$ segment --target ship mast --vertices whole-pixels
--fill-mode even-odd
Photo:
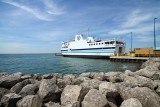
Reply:
[[[87,38],[89,35],[89,29],[88,27],[87,34]]]

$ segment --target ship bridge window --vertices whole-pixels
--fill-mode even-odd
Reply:
[[[111,41],[110,44],[114,44],[114,41]]]
[[[104,43],[108,45],[109,43],[110,42],[106,42]]]

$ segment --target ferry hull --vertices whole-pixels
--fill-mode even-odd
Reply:
[[[108,58],[112,55],[114,55],[114,53],[62,53],[62,56],[67,57],[74,57],[87,58]]]

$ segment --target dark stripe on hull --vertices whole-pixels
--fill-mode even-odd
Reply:
[[[102,56],[90,55],[63,55],[64,57],[68,57],[81,58],[88,58],[101,59],[109,59],[109,56]]]
[[[88,50],[101,49],[115,49],[115,47],[103,47],[99,48],[90,48],[78,49],[70,49],[71,51],[78,50]],[[67,50],[60,50],[63,51],[69,51]]]

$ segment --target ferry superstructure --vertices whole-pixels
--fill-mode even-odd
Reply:
[[[93,57],[97,58],[108,57],[112,55],[114,55],[118,53],[124,53],[125,51],[125,42],[123,40],[117,39],[112,39],[100,40],[96,40],[92,37],[88,37],[85,39],[84,39],[82,34],[78,35],[76,35],[74,40],[73,40],[66,42],[62,42],[61,50],[61,54],[64,56],[77,57]]]

